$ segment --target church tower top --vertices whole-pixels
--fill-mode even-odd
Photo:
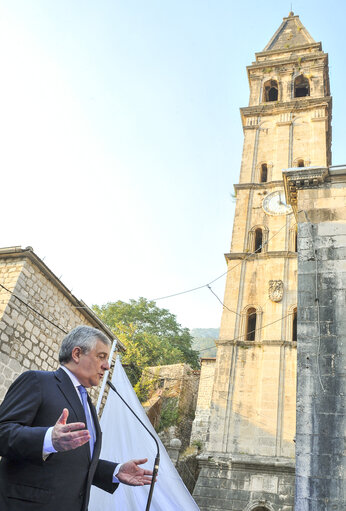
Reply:
[[[315,40],[313,39],[300,20],[298,15],[296,15],[291,11],[288,17],[284,17],[283,21],[278,29],[263,50],[263,52],[285,50],[312,44],[316,44]]]

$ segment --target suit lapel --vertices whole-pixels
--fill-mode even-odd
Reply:
[[[59,368],[54,374],[58,381],[58,386],[73,410],[77,418],[77,420],[86,424],[86,419],[83,406],[75,388],[69,376],[63,369]],[[96,435],[96,439],[93,454],[93,458],[98,459],[101,448],[101,441],[102,435],[97,415],[96,410],[90,399],[88,394],[88,402],[94,424]],[[90,448],[88,443],[80,447],[84,449],[88,456],[90,462]]]
[[[86,419],[83,406],[81,401],[73,384],[69,376],[63,369],[59,368],[55,373],[55,377],[56,377],[58,381],[57,385],[69,404],[75,415],[77,419],[77,422],[82,422],[86,425]],[[85,453],[87,457],[90,463],[90,449],[88,443],[80,447]],[[75,422],[74,420],[69,422]]]
[[[84,411],[81,401],[78,396],[75,388],[71,380],[67,374],[64,370],[60,368],[59,370],[54,373],[58,381],[58,386],[73,410],[79,422],[86,422]]]

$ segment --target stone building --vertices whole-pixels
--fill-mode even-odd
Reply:
[[[102,322],[85,303],[77,299],[34,252],[32,248],[9,247],[0,249],[0,401],[2,400],[10,384],[22,372],[30,369],[55,370],[58,366],[58,353],[60,344],[66,333],[80,324],[90,325],[101,330],[112,340],[115,336]],[[118,342],[119,349],[123,349],[122,344]],[[93,392],[94,399],[97,392],[95,388]]]
[[[169,448],[171,440],[176,439],[180,440],[180,452],[189,445],[192,423],[195,413],[200,372],[191,368],[190,366],[184,363],[152,367],[147,367],[142,377],[142,381],[152,381],[153,388],[150,393],[150,398],[143,405],[146,410],[148,416],[155,428],[159,429],[162,413],[172,417],[172,426],[160,434],[161,439],[166,447]]]
[[[322,50],[321,43],[316,43],[296,16],[290,12],[262,52],[256,53],[256,60],[247,68],[250,91],[249,107],[241,108],[244,142],[239,184],[235,185],[237,200],[230,253],[226,254],[228,272],[216,361],[209,364],[211,395],[207,393],[201,376],[200,389],[205,395],[199,398],[193,435],[205,440],[205,452],[200,458],[200,474],[193,494],[201,510],[268,511],[293,511],[294,502],[296,406],[297,322],[297,225],[291,206],[286,203],[282,171],[287,168],[328,167],[331,163],[331,102],[328,71],[328,56]]]
[[[344,448],[346,425],[345,403],[346,389],[346,347],[345,343],[346,321],[345,317],[346,303],[346,166],[294,169],[283,171],[287,198],[294,210],[298,226],[298,362],[295,507],[297,511],[329,510],[342,511],[346,509],[346,454]]]
[[[214,357],[203,357],[201,361],[200,378],[198,392],[194,423],[193,421],[190,443],[193,444],[205,445],[208,436],[209,428],[210,408],[211,404],[216,358]]]

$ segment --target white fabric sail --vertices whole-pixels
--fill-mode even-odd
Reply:
[[[101,458],[123,462],[133,459],[148,458],[148,462],[143,467],[152,470],[156,453],[155,442],[115,393],[110,389],[100,423],[103,435]],[[117,358],[112,378],[112,382],[118,391],[147,427],[155,436],[159,443],[161,459],[157,481],[155,485],[150,511],[200,511],[184,484],[150,422],[131,385],[121,364],[119,357]],[[140,487],[131,487],[120,484],[115,493],[111,495],[93,486],[92,488],[89,506],[89,511],[145,511],[150,486]]]

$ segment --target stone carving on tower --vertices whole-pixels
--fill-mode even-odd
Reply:
[[[282,169],[297,167],[297,178],[288,185],[297,188],[303,168],[326,167],[331,164],[331,100],[329,88],[328,57],[322,50],[321,43],[316,43],[295,14],[289,13],[263,51],[255,54],[256,59],[247,69],[250,91],[249,105],[241,109],[244,143],[239,183],[235,185],[236,207],[230,253],[225,254],[228,270],[216,361],[209,359],[202,365],[200,390],[191,440],[203,442],[204,450],[199,460],[201,470],[193,494],[202,511],[210,510],[293,510],[294,492],[296,385],[297,273],[296,222],[291,205],[286,204]],[[209,378],[207,387],[203,377]]]
[[[283,281],[281,280],[270,280],[269,283],[269,298],[274,302],[278,302],[282,301],[284,288],[283,287]]]

